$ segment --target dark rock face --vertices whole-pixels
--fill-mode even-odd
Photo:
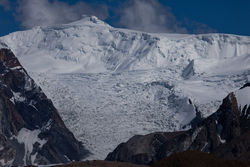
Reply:
[[[242,87],[239,89],[243,89],[247,87],[250,87],[250,83],[247,83]]]
[[[74,136],[66,127],[52,103],[30,77],[11,51],[7,49],[0,49],[0,130],[0,163],[3,165],[23,165],[60,163],[80,160],[89,153],[85,150],[81,143],[76,140]]]
[[[129,162],[137,164],[151,164],[164,158],[174,153],[181,152],[189,150],[193,150],[212,153],[222,158],[233,159],[250,159],[250,121],[248,118],[250,111],[250,107],[245,106],[242,111],[238,106],[237,100],[233,92],[224,99],[222,104],[215,114],[213,114],[196,125],[191,129],[187,131],[175,132],[169,132],[155,133],[143,136],[135,136],[125,143],[120,144],[116,149],[107,156],[106,160],[115,161]]]
[[[217,157],[208,153],[201,152],[195,151],[184,151],[186,152],[177,153],[173,154],[170,156],[152,165],[151,167],[249,167],[250,163],[250,161],[242,160],[227,160],[220,158]]]

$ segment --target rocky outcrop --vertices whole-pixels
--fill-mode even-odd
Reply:
[[[211,153],[223,158],[234,159],[250,159],[250,122],[249,118],[250,110],[249,105],[239,106],[235,93],[231,93],[224,99],[222,104],[216,112],[196,125],[191,129],[187,131],[175,132],[169,132],[155,133],[143,136],[135,136],[125,143],[120,144],[114,151],[107,156],[106,160],[115,161],[129,162],[137,164],[151,164],[164,158],[174,153],[190,150],[194,150]],[[242,89],[248,87],[247,84]]]
[[[189,61],[191,62],[184,68],[182,72],[182,76],[184,79],[188,79],[194,75],[195,73],[194,64],[194,60],[191,60],[193,61]]]
[[[14,55],[9,49],[0,49],[0,130],[0,161],[1,165],[21,165],[61,163],[72,161],[78,161],[89,153],[84,148],[81,143],[76,140],[74,136],[66,127],[52,103],[30,77]]]

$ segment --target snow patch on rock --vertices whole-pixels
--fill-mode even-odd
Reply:
[[[19,132],[17,136],[15,137],[20,144],[24,144],[25,152],[23,160],[26,166],[26,160],[28,160],[30,156],[33,164],[37,154],[32,155],[34,143],[38,143],[40,148],[42,148],[42,146],[48,141],[40,139],[38,136],[41,132],[39,129],[35,130],[32,131],[25,128],[22,128]]]
[[[3,165],[5,167],[12,167],[12,166],[14,159],[11,160],[6,162],[4,161],[6,160],[2,159],[0,161],[0,165]]]
[[[20,92],[16,92],[12,91],[13,95],[14,96],[10,99],[15,105],[15,102],[24,102],[26,100],[25,96],[24,98]]]

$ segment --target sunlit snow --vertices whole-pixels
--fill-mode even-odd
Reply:
[[[242,110],[247,104],[247,108],[250,104],[250,87],[246,87],[243,89],[237,90],[235,93],[238,105]]]
[[[123,29],[114,28],[99,20],[95,17],[86,17],[76,22],[59,26],[43,27],[38,27],[25,31],[13,33],[0,39],[10,47],[27,70],[54,103],[61,115],[67,126],[75,135],[94,154],[87,159],[102,159],[119,144],[126,141],[135,134],[145,134],[157,131],[168,131],[179,130],[195,116],[195,107],[202,112],[202,116],[207,116],[216,110],[225,96],[230,92],[239,88],[250,78],[250,37],[222,34],[191,35],[183,34],[153,34]]]

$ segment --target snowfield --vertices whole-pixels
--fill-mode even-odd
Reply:
[[[250,87],[246,87],[246,88],[238,90],[235,92],[236,97],[238,105],[238,107],[242,110],[243,110],[245,106],[247,110],[248,106],[249,108],[250,102]]]
[[[135,134],[145,134],[157,131],[170,131],[179,130],[186,126],[196,115],[195,108],[202,112],[202,116],[207,116],[216,111],[224,97],[230,92],[236,90],[250,79],[250,37],[222,34],[191,35],[173,34],[153,34],[123,29],[114,28],[93,16],[89,17],[85,16],[82,20],[68,24],[49,27],[36,27],[30,30],[18,32],[0,38],[2,42],[9,46],[29,73],[42,88],[58,109],[67,126],[75,135],[93,154],[87,159],[102,159],[119,144],[126,141]]]

